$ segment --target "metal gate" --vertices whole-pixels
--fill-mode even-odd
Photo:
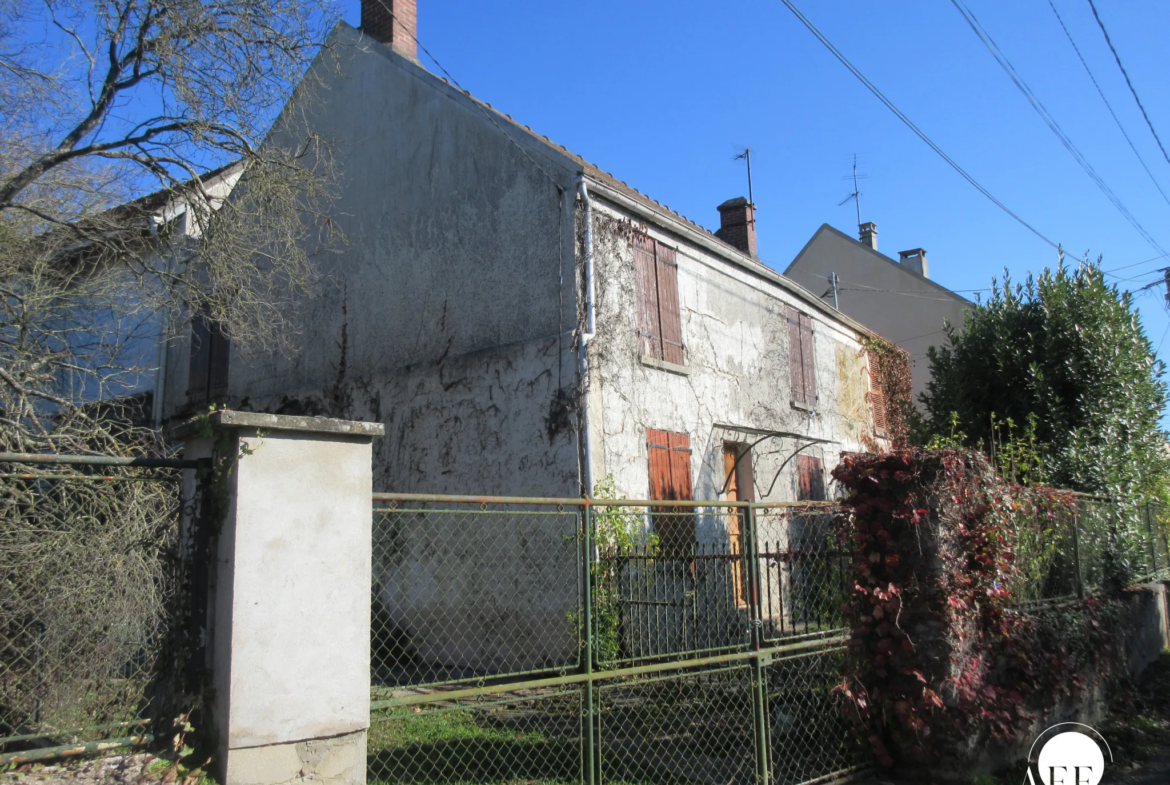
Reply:
[[[832,503],[742,503],[463,497],[375,494],[371,725],[368,742],[370,783],[578,782],[583,783],[729,782],[786,785],[829,781],[857,769],[866,759],[844,719],[837,693],[845,642],[840,609],[846,586],[846,556],[838,550],[830,524]],[[662,547],[652,533],[659,528],[678,530],[678,518],[693,518],[695,542]]]

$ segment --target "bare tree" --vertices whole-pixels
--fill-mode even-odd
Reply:
[[[272,129],[296,127],[282,111],[294,91],[311,92],[307,66],[329,48],[327,36],[337,16],[332,0],[0,0],[0,450],[133,451],[150,439],[125,428],[125,418],[111,417],[118,394],[137,389],[155,364],[151,336],[161,330],[180,330],[191,314],[207,314],[239,346],[266,351],[288,339],[288,308],[317,279],[313,257],[334,238],[328,215],[332,176],[328,147],[319,139],[280,135],[292,144],[265,143]],[[182,227],[168,220],[182,212]]]

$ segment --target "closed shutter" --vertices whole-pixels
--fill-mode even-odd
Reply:
[[[675,249],[655,242],[656,253],[660,318],[660,333],[663,349],[662,360],[679,365],[684,363],[676,254]]]
[[[191,322],[191,336],[189,374],[187,394],[188,403],[192,405],[201,405],[208,402],[209,391],[208,386],[212,345],[209,320],[201,313],[193,316]]]
[[[638,310],[637,316],[640,339],[640,350],[643,355],[657,359],[663,359],[663,351],[660,321],[657,265],[655,257],[655,244],[653,240],[643,235],[635,235],[633,242],[637,282]]]
[[[824,501],[826,497],[826,490],[824,480],[823,466],[820,458],[800,454],[797,458],[798,480],[798,501]]]
[[[801,340],[800,313],[789,305],[787,309],[787,321],[789,345],[790,373],[790,398],[792,402],[804,405],[808,405],[805,395],[804,368],[801,356]]]
[[[691,500],[693,496],[690,471],[691,455],[688,435],[649,429],[647,435],[651,498],[665,500]],[[689,512],[679,512],[677,507],[653,507],[654,526],[664,558],[678,558],[692,554],[695,539],[695,516]]]
[[[870,386],[870,399],[872,407],[875,432],[881,435],[886,434],[888,422],[886,408],[886,401],[881,379],[880,360],[874,352],[870,351],[868,355]]]
[[[647,438],[650,488],[650,499],[671,499],[672,488],[670,466],[670,454],[669,433],[661,430],[647,429]]]
[[[804,389],[804,399],[807,406],[815,407],[817,403],[816,379],[814,353],[813,332],[811,319],[809,315],[801,313],[799,317],[800,321],[800,339],[802,370]]]

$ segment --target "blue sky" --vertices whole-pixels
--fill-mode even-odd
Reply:
[[[928,250],[932,278],[957,291],[985,287],[1006,267],[1016,279],[1056,262],[1054,250],[978,193],[884,107],[776,0],[553,3],[528,0],[486,4],[469,0],[419,0],[419,39],[465,89],[709,229],[718,226],[717,203],[747,192],[743,163],[731,160],[738,148],[752,147],[760,257],[781,271],[824,222],[855,234],[854,205],[837,206],[852,188],[844,180],[856,152],[862,163],[862,220],[878,222],[880,250],[896,258],[898,250],[920,247]],[[1106,271],[1160,255],[1112,205],[1026,101],[950,2],[861,2],[857,0],[799,0],[797,5],[836,46],[945,151],[1004,203],[1074,256],[1103,254]],[[1156,242],[1170,251],[1170,206],[1157,191],[1112,120],[1046,0],[964,1],[1094,169]],[[1170,4],[1153,0],[1096,0],[1097,7],[1162,140],[1170,146],[1170,98],[1161,83],[1170,68],[1164,32],[1170,25]],[[1103,90],[1162,188],[1170,195],[1170,168],[1139,113],[1085,0],[1053,0]],[[1145,329],[1157,346],[1170,323],[1160,288],[1137,298]],[[1170,257],[1119,270],[1113,281],[1132,289],[1156,278]],[[345,0],[345,20],[359,24],[359,0]],[[1170,362],[1170,336],[1158,354]]]

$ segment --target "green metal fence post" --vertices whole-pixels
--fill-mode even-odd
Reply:
[[[766,685],[761,657],[762,641],[762,621],[756,541],[756,518],[754,506],[747,506],[743,511],[744,518],[742,551],[746,562],[745,567],[749,590],[749,620],[751,635],[751,645],[756,654],[751,660],[752,695],[757,778],[760,785],[767,785],[769,777],[768,768],[769,756]]]
[[[593,576],[592,533],[593,514],[591,506],[586,499],[582,516],[582,549],[581,560],[583,575],[581,583],[582,597],[580,666],[584,675],[590,675],[593,671],[592,581]],[[595,765],[595,747],[594,732],[595,714],[593,702],[593,682],[588,678],[583,684],[585,695],[583,716],[584,728],[582,752],[586,785],[595,785],[598,780]]]

